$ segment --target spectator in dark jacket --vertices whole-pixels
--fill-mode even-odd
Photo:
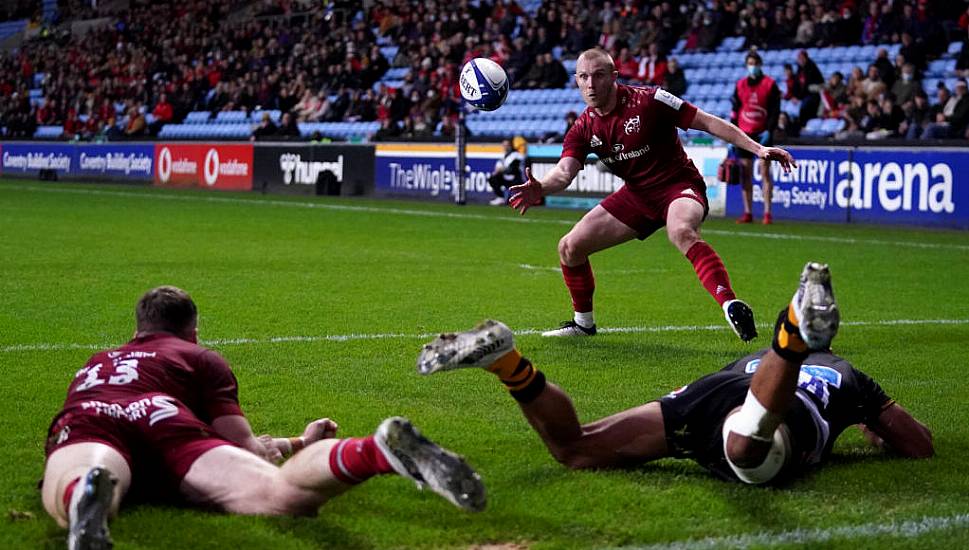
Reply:
[[[814,61],[810,59],[806,50],[799,50],[797,57],[798,68],[795,74],[796,87],[801,95],[797,96],[801,103],[799,121],[806,121],[816,117],[820,104],[820,93],[824,84],[824,78]]]
[[[277,135],[284,138],[299,138],[301,134],[296,121],[292,114],[287,112],[282,115],[281,123],[277,131]]]
[[[900,128],[900,134],[910,140],[918,139],[924,130],[925,125],[931,121],[931,113],[926,94],[923,90],[919,89],[914,93],[913,100],[903,106],[906,117]]]
[[[543,54],[544,68],[542,73],[543,87],[556,89],[564,87],[568,83],[569,76],[563,64],[558,60],[553,57],[552,53],[548,52]]]
[[[678,61],[675,57],[671,57],[668,61],[666,71],[664,78],[663,87],[672,94],[679,97],[683,97],[686,93],[688,88],[688,84],[683,71],[680,67]]]
[[[947,138],[960,139],[965,138],[966,129],[969,124],[969,90],[965,79],[960,79],[955,86],[955,92],[944,104],[941,112],[937,113],[935,121],[926,126],[922,139],[932,139]]]
[[[260,122],[253,131],[250,138],[251,141],[254,141],[277,135],[278,126],[273,122],[269,113],[265,111],[262,115]]]

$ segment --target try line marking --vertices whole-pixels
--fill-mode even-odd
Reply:
[[[885,523],[872,523],[825,528],[801,529],[779,532],[764,532],[729,536],[704,538],[642,546],[620,547],[625,549],[652,550],[698,550],[732,548],[771,547],[782,545],[795,545],[811,547],[837,540],[867,538],[874,537],[915,538],[939,531],[969,527],[969,514],[958,514],[950,516],[924,517],[920,519]]]
[[[402,339],[428,339],[437,336],[440,332],[432,333],[353,333],[338,335],[296,336],[283,336],[259,338],[239,338],[200,340],[199,344],[211,347],[218,347],[244,345],[266,345],[286,343],[339,342],[363,340]],[[601,333],[629,334],[648,333],[710,331],[722,331],[730,329],[725,325],[668,325],[658,326],[603,327],[597,331]],[[27,343],[6,345],[0,348],[0,353],[75,350],[101,350],[116,347],[118,343],[101,343],[97,344],[75,343]],[[915,325],[969,325],[969,319],[897,319],[891,320],[843,322],[840,326],[873,327]],[[541,334],[545,329],[531,329],[515,329],[515,334],[520,336]],[[760,328],[772,328],[770,324],[760,324]]]
[[[158,193],[85,189],[49,188],[24,185],[2,185],[0,190],[7,189],[25,191],[140,198],[144,199],[235,204],[254,206],[270,206],[352,212],[360,212],[403,215],[407,216],[478,220],[519,223],[547,224],[573,226],[575,221],[523,217],[519,216],[495,216],[462,212],[448,212],[386,207],[337,204],[326,204],[317,202],[276,200],[272,199],[244,199],[229,197],[162,194]],[[860,239],[844,237],[817,236],[770,232],[766,233],[738,230],[702,229],[702,233],[715,235],[782,240],[803,240],[850,245],[877,245],[899,247],[969,251],[969,245],[946,243],[928,243],[912,241],[893,241],[877,239]]]

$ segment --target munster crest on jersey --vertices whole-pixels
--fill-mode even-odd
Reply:
[[[630,135],[634,133],[638,133],[640,130],[640,116],[638,115],[628,119],[624,122],[624,129],[626,134]]]

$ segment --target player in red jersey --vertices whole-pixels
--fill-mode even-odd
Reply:
[[[763,74],[762,59],[758,53],[751,51],[746,55],[745,64],[749,75],[737,81],[732,99],[734,114],[733,122],[752,139],[763,145],[767,146],[772,143],[772,133],[776,127],[780,112],[780,91],[775,81],[769,76]],[[742,185],[744,213],[736,223],[750,223],[752,219],[752,185],[753,153],[738,148],[736,154],[744,165],[744,178]],[[764,204],[763,224],[772,224],[771,203],[773,184],[767,162],[760,163]]]
[[[68,548],[110,548],[107,518],[117,513],[120,501],[130,489],[144,497],[175,496],[187,502],[239,514],[276,515],[313,515],[324,502],[375,475],[396,473],[428,487],[460,507],[477,512],[486,505],[481,479],[461,458],[424,438],[405,418],[387,418],[370,437],[336,439],[337,424],[327,418],[310,423],[299,438],[255,437],[238,403],[236,379],[225,360],[216,353],[197,345],[197,308],[186,292],[173,287],[159,287],[143,295],[136,308],[137,330],[134,339],[121,347],[96,353],[75,376],[63,407],[49,427],[42,493],[43,506],[59,525],[69,527]],[[274,463],[291,454],[280,468]]]
[[[730,325],[743,341],[757,337],[753,314],[748,305],[735,297],[724,264],[713,248],[700,238],[699,229],[708,211],[704,180],[684,151],[676,127],[699,129],[755,154],[765,161],[778,160],[787,172],[795,163],[790,154],[782,149],[759,145],[731,123],[709,114],[659,88],[639,88],[618,84],[614,61],[604,50],[592,49],[582,53],[577,61],[576,82],[588,107],[566,135],[561,160],[540,182],[528,172],[528,182],[511,188],[511,205],[523,214],[529,207],[540,203],[543,196],[556,193],[568,187],[582,167],[588,154],[595,153],[602,164],[625,181],[625,185],[586,214],[559,242],[558,249],[564,280],[572,298],[574,317],[559,328],[542,334],[549,336],[577,336],[594,335],[596,331],[593,310],[594,277],[588,258],[591,254],[637,238],[642,240],[665,225],[669,239],[691,262],[703,286],[720,305]]]
[[[583,425],[579,422],[572,400],[515,348],[513,332],[501,322],[488,321],[469,331],[443,335],[425,346],[417,361],[421,375],[462,368],[482,368],[496,375],[517,402],[525,417],[557,460],[568,467],[587,469],[639,467],[646,462],[666,457],[690,458],[723,479],[753,484],[780,483],[823,463],[842,431],[857,424],[871,443],[908,458],[927,458],[934,454],[931,432],[886,394],[877,382],[830,351],[830,342],[837,332],[840,319],[827,266],[809,262],[803,270],[798,290],[779,314],[770,348],[748,355],[661,398]]]

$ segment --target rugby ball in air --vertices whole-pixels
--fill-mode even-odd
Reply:
[[[463,67],[459,77],[459,84],[462,97],[470,106],[483,111],[493,111],[499,108],[507,98],[509,88],[509,84],[506,72],[500,65],[489,59],[480,57],[469,60]]]

